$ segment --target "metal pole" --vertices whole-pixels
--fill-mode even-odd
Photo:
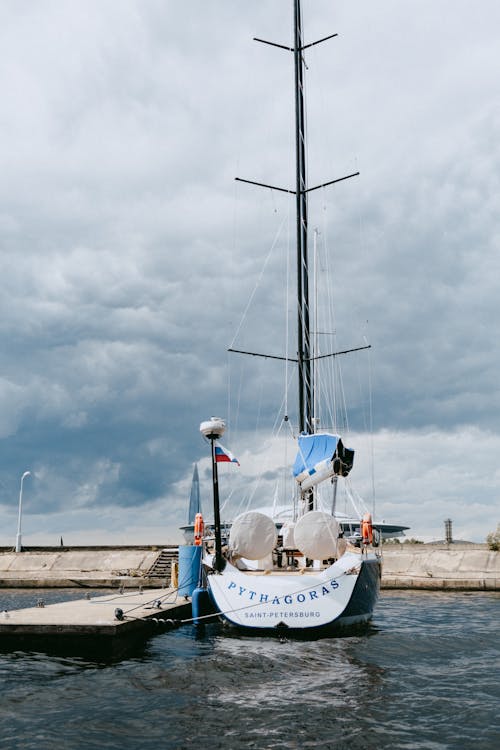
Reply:
[[[15,552],[22,552],[21,539],[21,529],[22,507],[23,484],[25,477],[31,475],[31,471],[25,471],[21,478],[19,498],[18,519],[18,523],[16,539],[16,545]]]
[[[213,486],[214,516],[215,555],[214,566],[213,565],[215,572],[221,572],[225,566],[225,561],[222,555],[221,524],[220,523],[220,508],[218,484],[218,474],[215,450],[215,442],[216,438],[210,437],[211,442],[212,462]]]
[[[332,508],[331,515],[335,517],[336,507],[337,494],[338,482],[338,477],[336,474],[333,478],[333,489]]]
[[[308,227],[306,181],[305,115],[304,100],[304,66],[302,48],[302,33],[300,0],[295,0],[294,9],[294,60],[295,82],[295,126],[296,148],[296,194],[297,270],[298,328],[299,401],[299,431],[312,432],[312,404],[313,398],[311,377],[308,262],[307,231]]]

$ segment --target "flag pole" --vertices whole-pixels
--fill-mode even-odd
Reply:
[[[212,434],[208,436],[211,442],[212,466],[213,492],[214,516],[215,555],[214,563],[213,567],[216,572],[221,573],[225,566],[225,561],[222,555],[222,541],[221,537],[220,508],[218,482],[218,473],[215,449],[215,443],[218,435]]]
[[[216,442],[225,432],[225,421],[219,417],[212,417],[208,420],[200,424],[200,431],[205,438],[210,441],[211,445],[212,470],[213,490],[214,520],[215,553],[212,566],[214,572],[221,573],[226,566],[226,562],[222,554],[222,548],[219,495],[217,462],[216,451]]]

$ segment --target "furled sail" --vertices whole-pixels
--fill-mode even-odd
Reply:
[[[327,433],[320,433],[311,435],[304,434],[299,436],[298,440],[299,448],[293,469],[293,473],[303,493],[323,481],[335,475],[347,476],[352,468],[354,457],[354,451],[345,447],[338,435]]]

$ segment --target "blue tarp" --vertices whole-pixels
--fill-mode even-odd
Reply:
[[[345,448],[339,436],[328,433],[319,433],[311,435],[302,435],[298,437],[299,449],[293,468],[293,476],[306,475],[312,476],[318,471],[324,471],[328,462],[333,462],[331,469],[331,474],[337,474],[347,476],[353,465],[354,451]],[[302,476],[298,481],[302,481],[306,477]]]
[[[293,469],[293,474],[295,477],[305,471],[311,473],[316,465],[322,461],[327,460],[332,460],[336,450],[339,439],[339,436],[327,433],[309,435],[302,435],[298,437],[299,451],[296,457]]]

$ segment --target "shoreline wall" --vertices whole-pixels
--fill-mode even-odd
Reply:
[[[103,587],[109,588],[124,587],[157,587],[163,585],[166,575],[149,575],[161,555],[164,547],[100,547],[48,548],[24,549],[19,554],[10,550],[0,550],[0,588],[57,588],[80,587],[90,588]]]
[[[170,583],[170,567],[172,559],[177,559],[178,545],[128,546],[53,548],[29,548],[20,553],[13,552],[11,548],[0,548],[0,588],[56,588],[83,587],[87,588],[156,587]],[[440,545],[388,544],[383,546],[382,589],[406,589],[496,591],[500,590],[500,553],[488,550],[487,545]]]
[[[386,589],[469,590],[495,591],[500,590],[500,552],[488,550],[487,545],[465,545],[455,544],[445,545],[403,544],[401,545],[384,545],[381,588]]]

